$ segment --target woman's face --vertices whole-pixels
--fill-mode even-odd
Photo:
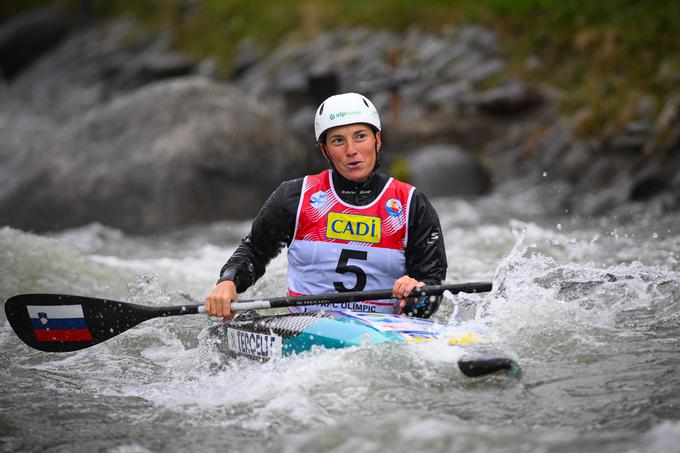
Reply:
[[[325,143],[321,143],[322,151],[326,151],[336,170],[347,179],[356,182],[362,182],[371,174],[376,162],[376,156],[381,144],[380,132],[374,133],[370,126],[362,123],[358,123],[329,129],[327,133]]]

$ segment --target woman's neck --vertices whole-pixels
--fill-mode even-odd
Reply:
[[[358,182],[349,180],[335,170],[331,170],[332,174],[333,185],[338,196],[344,201],[352,205],[361,206],[371,203],[382,190],[388,178],[376,173],[371,173],[364,181]]]

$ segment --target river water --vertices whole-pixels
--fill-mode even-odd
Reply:
[[[467,379],[457,369],[445,344],[369,346],[345,350],[321,351],[264,364],[241,359],[227,361],[217,355],[202,335],[216,321],[197,315],[151,320],[95,347],[64,355],[34,351],[19,341],[1,314],[0,323],[0,445],[1,451],[95,451],[128,452],[165,451],[320,452],[426,451],[431,452],[663,452],[680,451],[680,213],[664,213],[650,205],[633,204],[606,218],[578,218],[555,208],[552,194],[559,186],[509,188],[476,201],[434,200],[442,221],[449,262],[448,282],[494,280],[494,292],[460,297],[455,302],[490,325],[489,342],[516,357],[524,371],[519,381],[502,376]],[[203,297],[216,280],[219,269],[249,227],[247,222],[222,222],[146,238],[132,237],[97,224],[44,236],[7,228],[0,229],[0,299],[24,292],[72,293],[154,305],[174,305]],[[241,297],[282,296],[285,290],[285,255],[272,262],[265,277]],[[436,319],[448,321],[455,301],[445,301]]]

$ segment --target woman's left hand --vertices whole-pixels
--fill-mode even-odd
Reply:
[[[403,310],[411,293],[414,289],[423,287],[425,283],[417,280],[408,276],[409,275],[405,275],[396,280],[392,292],[393,296],[400,299],[399,304],[399,312],[400,314]]]

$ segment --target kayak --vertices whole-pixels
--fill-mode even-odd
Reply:
[[[229,356],[238,356],[263,361],[296,355],[319,348],[337,349],[385,343],[407,344],[427,342],[443,338],[453,347],[462,348],[465,353],[458,361],[459,368],[466,376],[479,376],[501,371],[512,377],[520,376],[520,368],[516,361],[502,353],[484,351],[478,347],[483,345],[485,330],[482,326],[464,326],[449,325],[426,319],[408,317],[399,315],[330,310],[317,312],[265,315],[252,311],[240,314],[231,321],[209,328],[208,337],[215,342],[219,351]]]

